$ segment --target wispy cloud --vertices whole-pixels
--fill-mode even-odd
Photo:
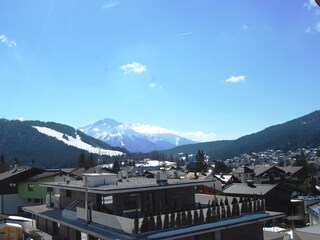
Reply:
[[[175,131],[164,128],[157,126],[148,125],[140,124],[135,124],[134,126],[133,124],[133,129],[137,132],[147,134],[168,134],[166,133],[177,134],[178,136],[179,132],[177,131]]]
[[[23,120],[24,122],[24,117],[19,117],[18,120],[22,122]]]
[[[162,86],[154,82],[151,83],[147,86],[152,89],[157,88],[161,89],[162,87]]]
[[[142,64],[135,62],[131,62],[133,63],[130,63],[120,66],[120,68],[123,72],[124,74],[137,73],[141,73],[146,71],[146,65],[142,65]]]
[[[226,82],[231,83],[237,83],[243,81],[245,81],[246,77],[244,75],[241,75],[237,76],[232,76],[225,80]]]
[[[137,132],[145,134],[174,134],[191,140],[200,142],[213,141],[217,136],[216,134],[212,133],[204,133],[203,131],[189,132],[182,133],[182,132],[171,130],[157,126],[148,125],[140,124],[135,124],[134,126],[133,124],[133,129]]]
[[[216,139],[217,138],[217,134],[213,133],[205,133],[202,131],[197,131],[195,132],[189,132],[181,134],[184,137],[188,139],[190,139],[194,141],[203,142],[212,141]]]
[[[109,1],[105,3],[101,6],[101,9],[106,10],[114,7],[120,4],[120,2],[118,1]]]
[[[320,33],[320,17],[319,19],[320,13],[320,5],[314,0],[308,0],[305,4],[304,2],[304,7],[308,9],[309,10],[314,13],[313,18],[314,16],[315,22],[305,30],[305,33]]]
[[[193,34],[192,32],[180,32],[182,33],[178,33],[173,36],[179,37],[188,36],[189,36]]]
[[[7,37],[4,35],[0,35],[0,42],[4,44],[8,47],[10,48],[12,47],[16,47],[17,45],[15,40],[12,40]]]
[[[247,31],[249,29],[248,25],[244,24],[243,25],[242,23],[241,28],[243,31]]]
[[[310,10],[311,9],[318,6],[315,0],[308,0],[305,4],[304,2],[304,7],[305,7]]]
[[[314,24],[310,27],[309,27],[304,31],[307,33],[320,33],[320,21]]]

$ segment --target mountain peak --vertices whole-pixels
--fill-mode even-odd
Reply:
[[[110,118],[106,118],[81,129],[84,133],[103,141],[112,146],[117,147],[124,147],[128,150],[132,152],[149,152],[155,150],[164,150],[184,144],[196,143],[192,141],[177,135],[175,131],[164,130],[163,128],[155,126],[138,124],[130,124],[120,123]]]

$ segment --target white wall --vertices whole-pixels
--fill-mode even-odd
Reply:
[[[27,201],[27,199],[20,199],[18,196],[18,194],[8,194],[6,195],[0,195],[0,213],[5,214],[9,214],[16,215],[18,212],[18,207],[23,206],[27,206],[32,205],[32,202]]]

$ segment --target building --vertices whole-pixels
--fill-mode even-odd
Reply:
[[[234,239],[263,240],[263,223],[280,217],[284,218],[284,213],[267,212],[262,208],[264,202],[260,200],[254,204],[262,207],[244,212],[240,212],[241,204],[234,203],[229,205],[220,204],[216,202],[206,208],[195,208],[195,197],[196,187],[211,182],[206,180],[167,179],[165,172],[158,172],[155,178],[151,179],[138,177],[126,179],[118,179],[116,174],[84,174],[84,181],[56,182],[41,184],[50,189],[60,189],[59,203],[53,208],[51,202],[56,196],[52,196],[51,200],[44,205],[24,207],[23,209],[35,216],[37,228],[52,235],[52,239],[72,240],[87,237],[91,240],[100,239],[202,239],[215,239],[228,240]]]
[[[266,209],[270,211],[284,211],[288,213],[290,209],[290,200],[291,192],[282,187],[278,184],[255,184],[251,181],[252,182],[248,181],[248,183],[234,183],[222,191],[225,195],[229,196],[261,198],[265,199],[266,203]]]
[[[21,207],[23,206],[27,206],[32,204],[27,199],[23,199],[19,198],[18,191],[18,183],[38,174],[39,174],[45,171],[36,167],[24,166],[19,166],[15,165],[13,169],[7,171],[0,174],[0,214],[15,215],[22,212]]]

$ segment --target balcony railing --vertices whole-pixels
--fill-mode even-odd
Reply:
[[[193,210],[172,212],[159,215],[151,215],[146,213],[144,217],[132,219],[96,211],[90,210],[89,209],[87,214],[85,209],[81,207],[76,207],[76,217],[80,219],[123,231],[130,234],[138,234],[151,231],[157,231],[172,228],[183,226],[200,224],[225,220],[229,218],[234,218],[248,214],[252,214],[265,212],[265,200],[250,200],[239,203],[235,202],[232,204],[227,204],[214,202],[206,207]]]

